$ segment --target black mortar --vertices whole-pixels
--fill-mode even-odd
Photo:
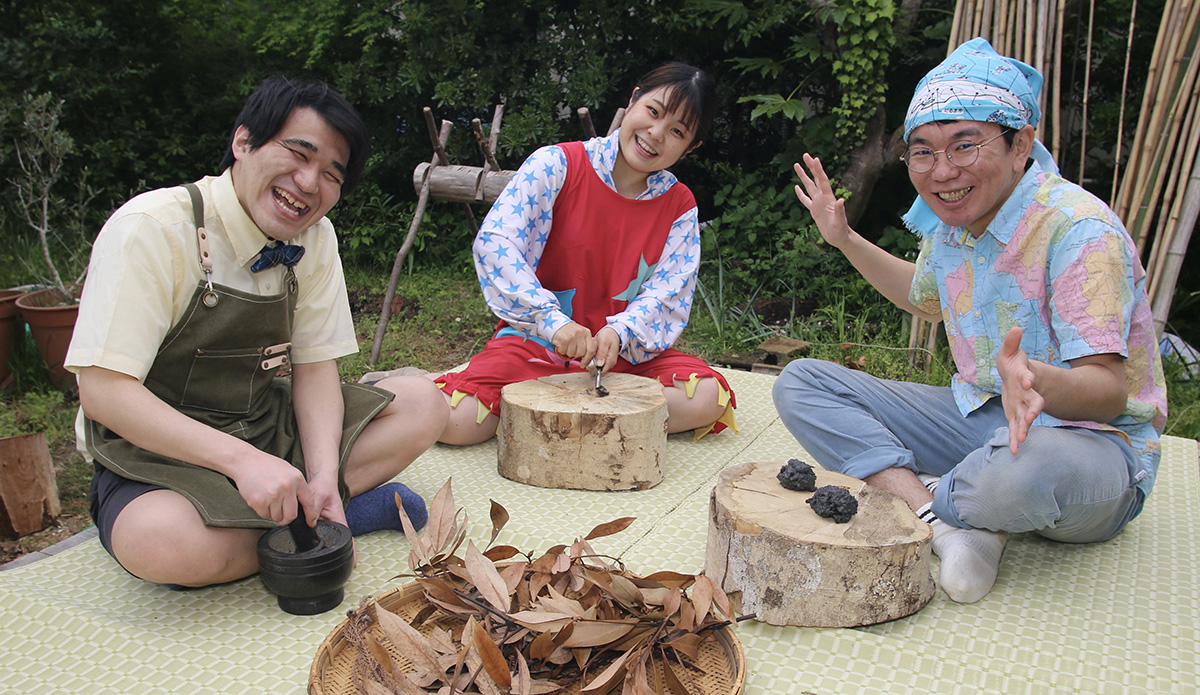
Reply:
[[[344,586],[353,569],[353,549],[351,533],[346,526],[321,518],[315,527],[316,546],[306,550],[301,549],[312,545],[313,537],[306,537],[301,529],[294,537],[291,527],[282,526],[269,531],[259,538],[257,549],[261,578],[268,589],[277,595],[279,607],[287,613],[298,615],[313,615],[327,611],[339,605],[344,597]]]

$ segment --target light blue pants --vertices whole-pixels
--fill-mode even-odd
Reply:
[[[1118,434],[1073,427],[1033,427],[1015,457],[1008,448],[1008,427],[999,396],[963,418],[949,388],[885,380],[828,361],[805,359],[790,362],[773,387],[773,400],[785,426],[822,467],[862,479],[893,466],[941,477],[931,510],[952,526],[1014,532],[1034,531],[1053,540],[1068,542],[1101,542],[1115,536],[1142,508],[1142,495],[1130,478],[1137,464],[1133,450]]]

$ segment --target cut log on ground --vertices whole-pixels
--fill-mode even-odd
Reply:
[[[817,488],[831,484],[849,489],[858,502],[858,512],[844,524],[817,515],[806,501],[813,493],[787,490],[775,478],[783,463],[741,463],[723,470],[711,496],[705,573],[729,593],[741,595],[742,612],[770,624],[819,627],[850,627],[879,623],[915,613],[933,597],[934,585],[930,572],[931,530],[895,495],[851,477],[814,467]]]
[[[653,379],[618,373],[604,374],[602,384],[610,395],[596,395],[594,377],[586,373],[570,373],[510,384],[502,389],[500,422],[497,431],[499,474],[508,479],[541,487],[608,491],[648,489],[663,480],[667,429],[667,401],[661,384]]]
[[[51,524],[60,511],[60,504],[52,462],[44,432],[0,438],[0,537],[10,540],[42,530]]]

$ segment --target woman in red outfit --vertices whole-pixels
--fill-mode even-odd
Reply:
[[[450,420],[440,439],[447,444],[474,444],[495,435],[500,407],[500,390],[508,383],[585,369],[592,360],[606,372],[617,371],[659,379],[668,397],[668,431],[696,430],[697,437],[733,424],[734,399],[725,378],[699,359],[671,348],[688,322],[700,259],[700,238],[696,204],[692,193],[666,169],[700,145],[711,127],[715,111],[715,89],[711,78],[698,68],[670,62],[647,74],[635,87],[620,128],[607,137],[540,148],[527,159],[490,210],[472,247],[484,299],[501,320],[496,334],[462,372],[443,374],[436,380],[452,406]]]

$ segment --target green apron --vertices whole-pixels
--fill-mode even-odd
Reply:
[[[188,417],[250,443],[256,448],[285,460],[304,472],[304,459],[292,405],[290,380],[276,377],[276,372],[290,364],[289,353],[298,286],[293,269],[287,267],[283,293],[262,296],[211,283],[211,262],[207,258],[202,206],[198,189],[188,184],[196,215],[201,261],[207,278],[199,283],[186,312],[165,338],[143,383],[153,394]],[[123,477],[165,487],[181,494],[193,503],[207,525],[225,527],[274,528],[275,522],[260,517],[245,503],[231,479],[215,471],[140,449],[99,423],[87,419],[84,445],[97,462]],[[344,417],[339,456],[339,490],[344,503],[348,496],[343,474],[348,454],[361,431],[395,396],[382,388],[343,383]]]

